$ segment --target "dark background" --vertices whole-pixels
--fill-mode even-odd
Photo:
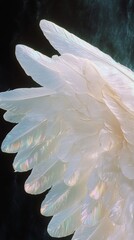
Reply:
[[[19,43],[25,44],[47,55],[52,56],[55,52],[43,35],[39,27],[39,21],[44,18],[53,21],[63,27],[94,45],[98,47],[103,51],[109,54],[117,61],[127,66],[133,70],[134,68],[134,0],[9,0],[11,1],[1,0],[0,3],[0,85],[0,91],[3,91],[20,87],[32,87],[36,85],[29,76],[28,78],[19,65],[15,57],[15,45]],[[46,193],[36,196],[32,196],[24,192],[24,183],[29,173],[14,173],[12,165],[14,154],[6,154],[1,152],[0,157],[0,230],[0,240],[40,240],[53,239],[47,233],[46,228],[51,218],[41,216],[39,211],[41,203]],[[0,143],[14,125],[3,121],[3,115],[4,111],[0,111]],[[64,239],[72,239],[70,236]]]

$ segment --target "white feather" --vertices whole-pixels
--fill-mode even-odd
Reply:
[[[120,64],[115,62],[110,56],[102,52],[97,48],[84,41],[79,38],[53,23],[45,20],[41,20],[40,25],[41,28],[45,36],[56,50],[61,54],[68,53],[74,54],[76,56],[83,57],[88,59],[95,63],[98,68],[103,75],[106,76],[114,88],[122,98],[122,101],[125,102],[128,107],[134,111],[134,108],[132,103],[134,100],[134,75],[132,71],[124,66]],[[126,81],[128,82],[127,87],[126,86]]]
[[[41,208],[41,213],[46,216],[51,216],[71,206],[76,202],[78,203],[79,202],[83,200],[86,193],[86,183],[84,186],[84,179],[82,179],[78,184],[72,187],[68,186],[63,182],[62,181],[55,184],[48,193],[46,197],[42,203]],[[81,194],[79,194],[79,189],[82,188],[81,190]]]
[[[108,55],[104,53],[97,48],[84,41],[77,37],[73,34],[68,32],[68,31],[57,25],[49,21],[45,20],[41,20],[40,22],[40,26],[45,36],[54,48],[61,54],[68,53],[72,54],[76,56],[83,57],[89,59],[93,61],[93,59],[98,60],[109,62],[114,62],[114,60]]]
[[[52,61],[51,58],[49,58],[38,52],[30,48],[23,45],[17,45],[16,48],[16,56],[21,65],[25,70],[26,74],[33,77],[34,80],[42,86],[47,86],[48,88],[53,90],[53,89],[57,88],[61,85],[59,73],[55,66],[51,66]]]
[[[44,119],[44,116],[39,116],[41,115],[36,116],[31,115],[27,118],[23,118],[23,119],[18,125],[14,127],[6,137],[2,144],[2,150],[6,152],[10,152],[14,153],[19,151],[21,149],[26,149],[30,147],[33,147],[43,141],[44,141],[45,137],[45,134],[43,134],[46,124],[46,119]]]
[[[77,229],[80,224],[80,207],[76,202],[75,205],[72,207],[68,208],[63,211],[56,214],[54,216],[48,226],[48,233],[53,237],[63,237],[71,234]]]

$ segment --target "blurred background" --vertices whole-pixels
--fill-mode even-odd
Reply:
[[[34,87],[38,85],[29,77],[25,74],[16,59],[15,54],[15,46],[20,43],[31,47],[49,56],[51,56],[56,53],[43,35],[39,27],[39,23],[41,19],[46,19],[54,22],[95,46],[96,46],[106,53],[110,54],[115,60],[134,70],[134,0],[9,0],[1,0],[0,3],[0,91],[4,91],[16,88],[25,87]],[[32,196],[24,192],[24,183],[30,172],[24,173],[15,173],[12,166],[13,161],[15,154],[8,154],[0,152],[0,236],[0,240],[41,240],[54,239],[49,236],[46,229],[51,218],[41,216],[40,211],[40,205],[46,194],[46,193],[36,196]],[[4,121],[3,118],[4,111],[0,110],[0,144],[6,135],[12,129],[13,124]],[[72,239],[70,236],[63,239]]]

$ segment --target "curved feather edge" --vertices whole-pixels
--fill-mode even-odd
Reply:
[[[54,184],[62,179],[66,168],[66,165],[58,161],[58,159],[54,158],[56,159],[47,159],[47,161],[46,161],[42,163],[42,162],[36,165],[35,166],[32,171],[30,175],[27,179],[25,183],[25,190],[27,193],[34,194],[39,194],[46,191],[47,189],[51,188]]]
[[[106,76],[110,81],[111,86],[115,89],[121,98],[124,103],[130,110],[134,112],[134,107],[132,103],[132,98],[134,101],[134,93],[133,95],[134,89],[134,75],[132,71],[126,67],[116,62],[108,55],[102,52],[102,51],[81,39],[77,37],[73,34],[68,32],[68,31],[57,25],[49,21],[45,20],[41,20],[40,23],[40,27],[43,32],[45,36],[53,47],[61,54],[69,53],[74,55],[76,56],[83,57],[92,61],[97,66],[99,70],[102,75]],[[128,81],[129,89],[126,89],[126,81]],[[116,72],[116,76],[112,74],[115,70]]]
[[[17,45],[16,48],[16,55],[17,59],[22,67],[25,71],[28,76],[30,76],[38,83],[42,86],[45,86],[49,88],[50,89],[54,90],[62,85],[62,83],[60,80],[59,73],[55,67],[56,66],[52,65],[52,59],[36,51],[31,48],[24,45]]]
[[[86,190],[86,185],[83,184],[83,181],[80,181],[80,183],[72,187],[68,186],[62,181],[60,182],[59,182],[53,186],[46,196],[41,206],[41,211],[42,215],[49,216],[51,216],[58,213],[59,212],[64,210],[69,207],[70,207],[75,203],[82,201],[82,200],[85,196],[87,189]],[[81,192],[81,196],[79,193],[80,189],[82,189]]]
[[[45,138],[45,132],[41,131],[45,128],[46,124],[46,119],[44,119],[44,116],[40,115],[35,116],[31,115],[30,116],[25,118],[9,132],[3,142],[1,147],[3,152],[15,153],[19,151],[21,149],[26,149],[30,147],[30,148],[42,142]],[[38,131],[36,131],[37,129],[38,127]]]
[[[71,235],[77,229],[80,224],[80,205],[76,204],[75,205],[74,207],[68,208],[63,211],[58,213],[53,217],[48,226],[48,233],[53,237],[63,237],[69,235]]]
[[[82,40],[74,35],[75,34],[70,33],[66,30],[50,21],[46,20],[41,20],[40,23],[40,27],[43,32],[45,36],[54,48],[61,54],[68,53],[78,56],[83,57],[88,59],[93,58],[98,59],[99,57],[102,61],[115,62],[110,56],[104,53],[97,48]]]

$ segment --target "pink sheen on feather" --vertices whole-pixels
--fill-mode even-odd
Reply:
[[[7,111],[4,115],[5,120],[16,123],[16,125],[8,134],[2,144],[2,150],[9,153],[17,153],[13,165],[15,171],[27,171],[33,169],[25,184],[25,191],[31,194],[39,194],[51,188],[42,203],[41,208],[41,214],[48,216],[53,216],[48,226],[48,231],[51,236],[56,237],[63,237],[74,233],[72,240],[133,240],[134,232],[134,135],[134,73],[129,69],[116,62],[109,56],[93,46],[53,23],[46,20],[41,20],[40,26],[45,36],[56,50],[60,53],[60,56],[54,56],[50,58],[24,45],[16,45],[16,56],[20,64],[28,76],[30,76],[41,86],[37,88],[17,89],[0,93],[0,107]]]

